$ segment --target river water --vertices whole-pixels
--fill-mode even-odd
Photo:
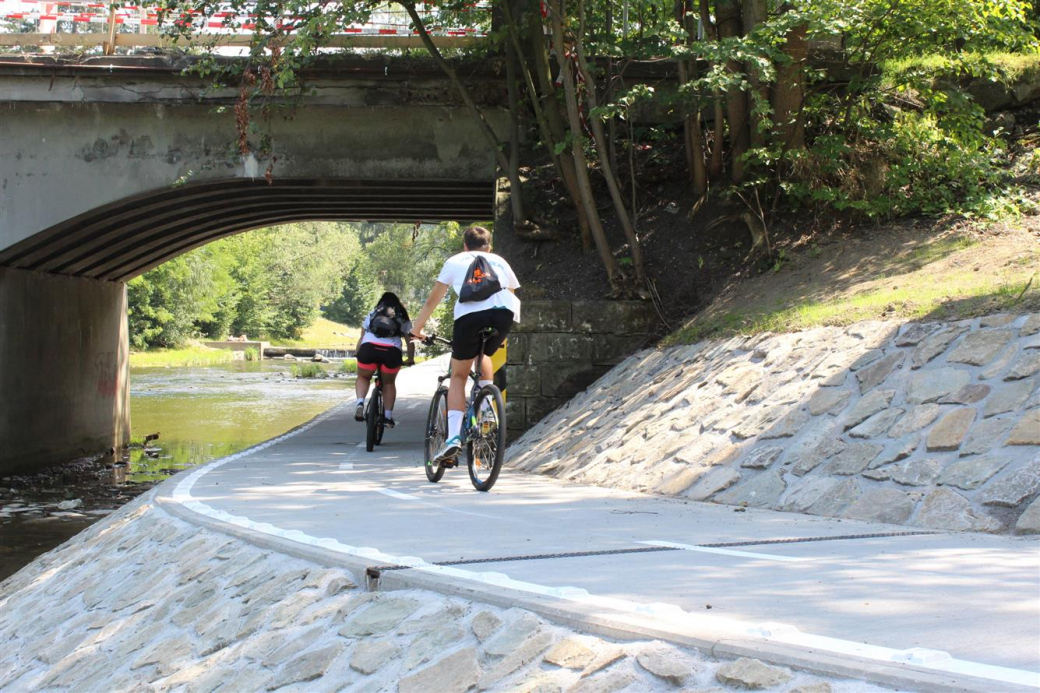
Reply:
[[[105,458],[77,460],[30,475],[5,477],[0,484],[0,581],[41,554],[60,544],[163,479],[182,470],[237,452],[301,425],[326,410],[354,396],[354,376],[336,373],[335,366],[327,367],[331,377],[323,379],[293,378],[290,361],[235,362],[205,367],[131,368],[130,406],[133,438],[159,433],[145,448],[133,448],[126,459]]]

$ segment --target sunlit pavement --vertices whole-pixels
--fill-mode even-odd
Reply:
[[[1040,684],[1040,543],[1035,539],[947,533],[908,534],[920,529],[714,505],[564,483],[505,469],[490,494],[473,490],[464,464],[449,470],[438,485],[427,482],[422,466],[422,435],[429,402],[443,359],[402,371],[394,417],[398,422],[372,454],[364,451],[364,425],[352,420],[353,406],[344,406],[276,444],[201,469],[179,485],[174,497],[192,511],[302,544],[347,553],[373,566],[390,566],[396,580],[433,576],[445,584],[464,584],[475,593],[530,595],[536,605],[556,601],[577,612],[629,614],[617,623],[649,621],[656,636],[695,632],[683,642],[696,644],[712,631],[719,640],[757,638],[830,659],[845,657],[952,673],[992,683],[995,691]],[[427,564],[466,561],[446,569]],[[809,541],[769,543],[783,538]]]

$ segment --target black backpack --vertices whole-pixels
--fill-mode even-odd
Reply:
[[[462,303],[483,301],[502,290],[502,286],[487,260],[481,255],[476,255],[466,272],[459,296],[458,301]]]
[[[380,304],[372,314],[369,321],[368,331],[380,338],[389,338],[401,336],[403,332],[401,320],[397,317],[395,307]]]

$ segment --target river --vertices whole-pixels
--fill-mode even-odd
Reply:
[[[165,478],[180,471],[235,452],[277,436],[304,423],[333,406],[353,397],[354,376],[336,373],[334,365],[327,368],[334,377],[323,379],[293,378],[290,361],[235,361],[225,364],[201,367],[167,367],[131,368],[130,402],[133,437],[139,439],[158,432],[159,436],[144,448],[132,448],[126,461],[111,458],[77,460],[30,475],[6,477],[0,487],[0,581],[38,556],[58,545]]]

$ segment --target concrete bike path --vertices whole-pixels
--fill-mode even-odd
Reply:
[[[748,655],[826,673],[851,676],[917,690],[1040,690],[1040,544],[1035,539],[924,532],[912,528],[712,505],[571,484],[505,470],[490,494],[472,489],[465,466],[449,470],[439,485],[427,482],[421,464],[423,430],[429,398],[445,365],[439,360],[402,371],[395,415],[398,425],[372,454],[364,451],[364,426],[352,420],[352,407],[342,406],[289,435],[191,472],[165,494],[179,513],[282,549],[357,569],[369,568],[370,585],[380,589],[429,588],[495,603],[523,606],[560,621],[605,634],[650,636],[707,649],[721,656]]]

